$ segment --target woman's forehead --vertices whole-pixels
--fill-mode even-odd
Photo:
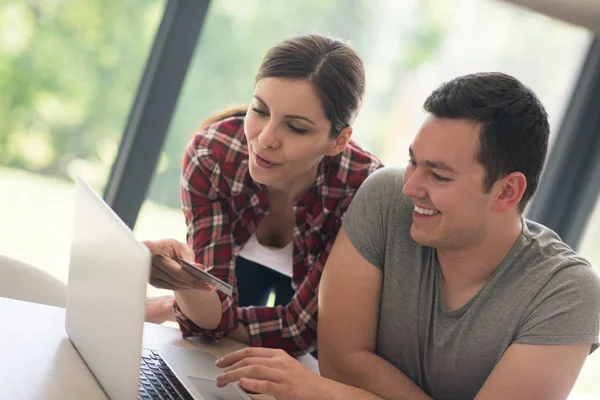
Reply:
[[[254,95],[269,108],[273,113],[284,114],[304,115],[317,123],[327,121],[321,102],[315,91],[311,82],[306,79],[296,79],[268,77],[258,81],[255,87]]]

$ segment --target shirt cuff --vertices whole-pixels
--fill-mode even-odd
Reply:
[[[222,318],[217,327],[213,329],[208,329],[202,328],[197,325],[182,312],[178,305],[176,300],[174,301],[173,310],[181,331],[184,338],[195,336],[199,336],[208,337],[217,340],[223,339],[228,336],[230,332],[236,329],[238,325],[238,316],[236,310],[235,303],[233,298],[218,291],[217,292],[220,299],[222,308]]]

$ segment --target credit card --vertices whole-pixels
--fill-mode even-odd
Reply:
[[[221,280],[217,278],[211,274],[195,266],[189,262],[180,258],[178,258],[179,263],[184,270],[189,273],[209,284],[213,286],[217,289],[229,296],[232,296],[233,291],[232,286]]]

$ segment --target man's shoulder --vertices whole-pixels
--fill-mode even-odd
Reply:
[[[579,264],[591,267],[589,261],[575,251],[558,236],[553,230],[539,223],[527,219],[523,219],[523,230],[522,234],[526,242],[526,247],[529,257],[539,260],[539,262],[546,262],[552,264]]]
[[[367,191],[373,195],[378,197],[378,201],[382,204],[391,204],[398,205],[410,203],[410,199],[406,197],[403,193],[404,175],[405,169],[397,166],[387,166],[379,169],[372,173],[365,181],[363,185],[363,190]]]
[[[525,219],[523,235],[526,240],[526,246],[521,258],[525,263],[527,268],[539,279],[550,285],[572,285],[576,287],[594,287],[600,291],[600,277],[586,258],[576,252],[567,244],[551,229],[541,224]]]
[[[404,178],[405,168],[398,166],[386,166],[377,170],[370,179],[378,185],[384,186],[391,185],[397,188],[402,188],[404,182]]]
[[[357,197],[353,201],[354,206],[353,219],[361,220],[370,216],[376,220],[385,221],[385,225],[394,230],[396,234],[404,237],[408,235],[412,221],[412,211],[414,207],[411,199],[403,194],[403,188],[404,168],[393,166],[390,166],[379,169],[367,177],[357,193]]]

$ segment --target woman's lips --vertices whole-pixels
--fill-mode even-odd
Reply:
[[[260,167],[267,169],[269,169],[277,166],[278,164],[271,162],[265,159],[258,155],[259,154],[254,153],[256,162]]]

